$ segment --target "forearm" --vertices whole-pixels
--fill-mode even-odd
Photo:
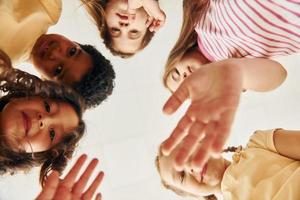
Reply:
[[[280,129],[275,131],[273,137],[274,145],[278,153],[289,158],[297,160],[300,160],[300,131],[286,130]]]
[[[243,84],[243,88],[245,89],[252,90],[260,92],[263,92],[272,90],[278,87],[283,83],[286,78],[287,74],[286,70],[283,68],[281,64],[275,61],[269,59],[257,58],[242,58],[240,59],[234,59],[234,62],[241,67]]]

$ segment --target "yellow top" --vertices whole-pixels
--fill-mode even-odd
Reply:
[[[37,39],[43,34],[47,32],[49,26],[56,24],[61,14],[62,6],[61,0],[0,0],[0,47],[11,59],[13,64],[15,64],[27,60],[30,56],[31,51]]]
[[[235,154],[233,163],[226,169],[221,185],[221,189],[225,200],[300,200],[300,162],[280,155],[276,150],[273,140],[273,134],[275,130],[269,130],[267,131],[256,131],[252,136],[245,149]]]

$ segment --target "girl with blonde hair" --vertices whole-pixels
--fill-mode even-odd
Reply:
[[[252,199],[277,200],[294,200],[300,198],[299,184],[300,172],[299,140],[300,136],[300,132],[296,131],[279,129],[257,131],[251,136],[246,148],[239,147],[237,148],[230,147],[223,151],[233,151],[232,162],[222,157],[218,158],[210,158],[204,167],[200,172],[196,170],[187,163],[182,171],[175,171],[172,165],[172,159],[175,155],[174,152],[168,156],[164,156],[160,151],[156,159],[156,165],[164,186],[182,196],[192,196],[198,198],[205,196],[209,199],[216,199],[215,194],[219,194],[223,196],[224,200],[248,200]]]

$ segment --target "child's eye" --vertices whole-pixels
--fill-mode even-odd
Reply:
[[[55,137],[56,134],[54,130],[52,129],[50,129],[49,134],[50,140],[53,141]]]
[[[51,112],[51,108],[48,102],[44,101],[44,106],[47,113],[50,113]]]
[[[180,74],[177,68],[174,68],[171,73],[172,79],[177,82],[180,80]]]
[[[76,55],[77,49],[76,47],[72,47],[69,51],[68,54],[69,52],[69,56],[73,56]]]
[[[56,76],[60,75],[63,69],[64,68],[60,65],[56,67],[54,71],[54,76]]]
[[[185,176],[185,171],[181,171],[180,173],[180,177],[178,178],[180,178],[180,182],[183,183]]]

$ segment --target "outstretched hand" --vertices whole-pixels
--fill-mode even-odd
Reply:
[[[138,8],[143,7],[146,12],[147,12],[148,16],[149,16],[146,24],[150,31],[155,32],[159,30],[164,24],[166,19],[166,16],[164,12],[160,9],[158,1],[154,0],[128,0],[128,8],[129,12],[134,12],[134,10]]]
[[[225,66],[212,63],[203,66],[188,77],[172,95],[165,104],[163,110],[167,114],[172,114],[179,108],[186,99],[190,98],[191,102],[190,106],[173,131],[170,137],[165,140],[162,146],[162,154],[169,155],[179,144],[179,148],[173,162],[175,169],[182,170],[184,166],[187,162],[191,162],[192,167],[200,171],[210,156],[217,155],[221,152],[230,132],[230,130],[239,101],[240,96],[242,89],[242,73],[241,69],[234,66]]]
[[[85,191],[84,190],[87,183],[98,162],[98,159],[93,159],[89,164],[78,180],[76,182],[76,177],[78,176],[79,172],[87,158],[87,155],[82,155],[71,169],[64,179],[60,180],[58,172],[54,171],[50,175],[46,181],[43,189],[36,199],[37,200],[91,200],[93,197],[97,189],[102,181],[104,174],[102,171],[97,176]],[[98,193],[95,199],[97,200],[101,200],[101,195],[102,194]]]

